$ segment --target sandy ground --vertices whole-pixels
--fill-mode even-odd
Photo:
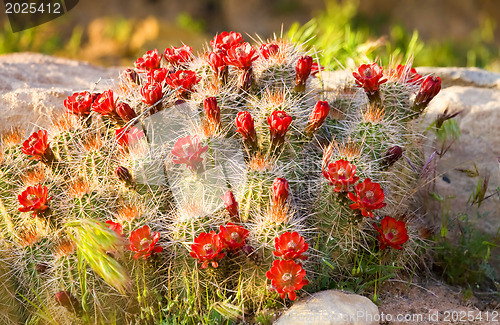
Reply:
[[[481,299],[477,298],[478,294],[466,300],[464,298],[464,289],[457,287],[452,287],[435,280],[413,279],[412,284],[402,280],[389,280],[381,287],[379,312],[381,316],[380,324],[384,325],[401,324],[500,324],[500,301],[491,294],[483,294]]]

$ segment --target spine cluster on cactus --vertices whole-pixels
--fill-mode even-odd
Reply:
[[[287,298],[294,301],[298,294],[336,286],[337,281],[355,276],[368,263],[409,267],[422,245],[411,204],[411,194],[418,185],[421,160],[418,131],[414,128],[420,114],[440,89],[440,78],[420,75],[409,64],[390,68],[387,72],[376,63],[362,65],[345,84],[331,91],[322,86],[322,67],[299,45],[284,39],[273,39],[254,47],[234,31],[217,34],[203,53],[195,56],[190,46],[149,51],[135,62],[135,68],[123,71],[117,87],[98,94],[82,90],[64,100],[66,111],[48,130],[38,130],[23,141],[17,130],[3,135],[0,168],[0,240],[3,244],[0,259],[12,269],[8,274],[18,287],[17,296],[28,320],[35,314],[49,322],[120,323],[157,320],[156,316],[186,308],[185,318],[192,319],[215,308],[229,318],[259,312]],[[33,308],[33,300],[45,307]]]

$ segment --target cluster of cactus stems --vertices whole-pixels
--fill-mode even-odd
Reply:
[[[384,69],[375,63],[360,66],[344,84],[334,89],[322,85],[322,67],[297,44],[277,38],[253,46],[243,40],[241,33],[225,32],[215,36],[205,52],[196,57],[189,46],[150,51],[135,62],[135,68],[122,72],[117,88],[99,94],[81,89],[63,102],[67,112],[55,118],[50,128],[25,135],[16,128],[2,136],[0,175],[0,227],[2,280],[16,288],[9,297],[20,306],[13,314],[23,321],[64,324],[95,323],[150,323],[180,311],[188,317],[216,311],[228,318],[244,319],[270,308],[280,308],[301,295],[336,286],[335,282],[355,277],[369,260],[377,265],[412,269],[422,244],[412,197],[419,183],[419,170],[422,165],[421,136],[416,130],[419,116],[441,87],[439,77],[418,75],[409,63]]]

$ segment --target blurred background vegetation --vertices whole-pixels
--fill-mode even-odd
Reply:
[[[391,59],[405,61],[413,56],[415,66],[474,66],[500,72],[499,48],[500,36],[495,22],[500,20],[500,3],[494,0],[406,0],[273,0],[185,0],[181,1],[167,0],[109,0],[105,2],[90,0],[82,0],[72,11],[53,21],[25,31],[13,34],[6,16],[0,16],[0,23],[3,29],[0,33],[0,54],[25,51],[37,52],[81,60],[105,66],[129,65],[147,50],[154,48],[163,49],[170,46],[180,46],[183,42],[190,45],[196,50],[202,50],[204,45],[215,33],[225,30],[234,30],[255,37],[255,32],[266,38],[281,33],[315,48],[322,59],[322,63],[331,68],[342,66],[350,68],[362,61],[378,59],[385,63]]]

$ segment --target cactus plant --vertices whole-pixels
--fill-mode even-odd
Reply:
[[[212,313],[233,320],[288,305],[297,295],[338,286],[340,282],[362,275],[367,283],[382,276],[382,267],[412,269],[424,242],[419,238],[411,199],[419,180],[416,167],[421,166],[420,135],[415,126],[422,111],[439,89],[425,81],[409,66],[392,67],[386,72],[375,63],[361,66],[352,78],[334,90],[323,87],[319,64],[299,45],[278,37],[253,47],[236,32],[223,32],[212,40],[204,53],[195,56],[189,46],[150,51],[135,62],[135,68],[122,72],[117,88],[98,94],[81,89],[63,102],[67,112],[54,120],[51,127],[24,137],[17,128],[2,137],[0,173],[1,253],[2,267],[10,270],[3,275],[17,286],[15,297],[22,305],[24,321],[65,324],[152,322],[171,319],[206,323]]]

